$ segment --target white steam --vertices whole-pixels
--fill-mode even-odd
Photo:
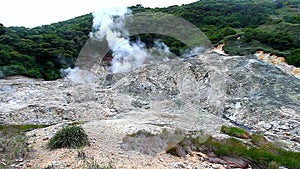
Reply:
[[[128,8],[122,7],[124,8],[119,8],[103,9],[100,11],[93,13],[94,17],[93,26],[94,30],[98,30],[94,34],[90,34],[92,38],[96,38],[101,40],[105,37],[109,47],[112,51],[112,58],[113,56],[111,70],[114,73],[120,73],[127,72],[141,66],[144,62],[148,54],[144,44],[141,41],[131,44],[128,38],[121,37],[121,33],[127,32],[123,27],[122,19],[114,22],[114,18],[122,18],[126,16],[132,12]]]
[[[195,47],[191,49],[189,49],[183,52],[182,57],[183,58],[188,58],[192,57],[197,56],[205,52],[205,48],[200,46],[199,47]]]
[[[91,38],[95,38],[102,39],[104,36],[109,34],[109,35],[110,36],[106,38],[112,38],[116,39],[111,35],[110,34],[112,33],[118,33],[116,32],[107,32],[113,28],[108,27],[110,26],[114,26],[117,27],[117,26],[121,27],[122,26],[121,24],[123,23],[117,23],[113,25],[111,24],[114,23],[114,18],[123,18],[131,13],[131,10],[125,7],[120,7],[118,8],[104,8],[98,11],[93,13],[94,18],[93,21],[93,29],[97,31],[95,33],[91,33],[90,36]],[[113,41],[107,41],[110,42],[115,42]]]
[[[73,69],[69,68],[61,70],[61,72],[62,76],[63,76],[70,80],[74,83],[76,83],[92,85],[92,86],[96,84],[96,77],[92,73],[85,70],[82,70],[77,67],[76,67]]]
[[[90,34],[91,38],[102,40],[105,38],[112,53],[111,71],[114,73],[121,73],[130,71],[142,66],[146,61],[152,62],[156,60],[169,60],[168,56],[171,54],[168,46],[163,43],[159,41],[155,41],[154,46],[151,50],[146,49],[145,44],[139,40],[133,43],[127,38],[123,37],[128,35],[128,31],[124,28],[124,24],[121,19],[127,16],[132,12],[126,8],[112,8],[110,9],[104,9],[98,12],[94,13],[93,29],[97,31]],[[122,18],[117,20],[116,18]]]
[[[119,8],[105,8],[93,13],[94,18],[93,23],[93,32],[90,33],[90,39],[98,41],[107,42],[109,48],[112,52],[112,58],[109,69],[113,73],[122,73],[130,71],[149,63],[150,64],[156,63],[162,61],[167,61],[171,59],[180,59],[176,55],[171,52],[168,46],[159,40],[154,41],[154,45],[151,49],[147,49],[145,44],[139,40],[135,42],[130,41],[129,37],[129,33],[125,27],[125,22],[124,24],[125,17],[129,17],[132,11],[125,7],[121,7]],[[69,68],[61,71],[62,75],[66,77],[75,83],[95,84],[95,74],[91,73],[87,71],[77,68],[73,69]],[[198,47],[183,53],[182,58],[186,58],[198,55],[204,51],[204,48]],[[99,51],[102,55],[109,51]],[[108,50],[104,46],[104,50]],[[88,67],[91,65],[86,65],[84,66]]]
[[[127,72],[131,70],[135,69],[143,65],[144,61],[145,61],[148,54],[146,48],[145,49],[145,44],[140,41],[135,42],[137,43],[130,44],[129,40],[124,38],[121,42],[115,45],[111,48],[113,52],[113,57],[111,71],[114,73],[120,73]]]
[[[155,42],[154,40],[154,45],[153,50],[159,51],[158,52],[159,56],[155,56],[157,57],[161,57],[163,61],[168,61],[170,56],[171,56],[172,52],[171,54],[169,47],[165,44],[162,42],[158,40],[156,40]]]

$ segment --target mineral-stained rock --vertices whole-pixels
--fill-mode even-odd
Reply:
[[[266,130],[270,133],[275,134],[279,139],[291,141],[294,136],[299,136],[300,120],[300,80],[291,75],[287,74],[267,63],[254,59],[247,59],[247,57],[229,57],[225,60],[224,64],[228,65],[226,84],[227,88],[226,101],[226,108],[224,112],[224,116],[239,124],[249,127],[256,131],[264,132]],[[299,142],[297,143],[297,151],[300,151]],[[270,138],[275,136],[273,135],[269,135]]]

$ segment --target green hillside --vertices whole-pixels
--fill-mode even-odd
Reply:
[[[36,78],[42,78],[49,80],[60,78],[59,69],[74,66],[75,60],[79,53],[82,47],[88,39],[88,35],[92,26],[93,15],[89,14],[66,21],[28,29],[24,27],[5,27],[0,23],[0,69],[6,76],[17,75],[23,75]]]
[[[255,50],[260,49],[285,57],[288,63],[300,67],[300,0],[201,0],[194,3],[188,4],[181,6],[172,6],[165,8],[145,8],[140,5],[131,7],[133,13],[144,12],[162,12],[176,15],[189,21],[201,29],[206,34],[213,44],[225,43],[225,51],[232,55],[246,55],[255,52]],[[60,69],[73,66],[82,47],[88,39],[88,35],[92,28],[92,15],[89,14],[66,21],[29,29],[22,27],[6,27],[0,24],[0,70],[5,76],[18,75],[23,75],[36,78],[42,78],[49,80],[60,78]],[[179,55],[181,51],[185,49],[185,45],[174,39],[160,35],[148,34],[143,34],[138,37],[149,46],[153,45],[153,40],[159,38],[163,41],[170,47],[171,51]],[[136,36],[131,38],[136,40]]]

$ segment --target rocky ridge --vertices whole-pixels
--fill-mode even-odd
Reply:
[[[179,160],[162,153],[154,157],[146,155],[140,152],[122,150],[120,144],[126,135],[142,130],[146,130],[152,133],[158,133],[164,129],[173,130],[178,128],[187,131],[202,131],[215,137],[227,137],[219,132],[222,125],[236,125],[246,129],[251,132],[259,132],[263,134],[271,141],[280,141],[288,149],[300,152],[300,135],[299,131],[300,123],[300,80],[283,72],[269,64],[258,60],[253,56],[222,56],[214,53],[183,60],[173,60],[156,64],[149,64],[130,72],[122,74],[112,74],[99,67],[97,79],[93,85],[86,83],[75,83],[67,78],[49,82],[21,77],[9,77],[0,80],[0,124],[45,124],[54,125],[47,128],[34,130],[28,133],[30,146],[36,151],[32,154],[33,160],[23,166],[40,168],[54,164],[62,167],[77,168],[81,161],[74,159],[77,155],[77,150],[59,150],[49,152],[45,147],[46,141],[62,126],[70,122],[80,121],[92,141],[91,146],[83,149],[89,155],[93,154],[93,158],[102,163],[113,162],[119,169],[130,166],[156,168],[172,168],[171,164]],[[207,163],[207,169],[211,165]]]

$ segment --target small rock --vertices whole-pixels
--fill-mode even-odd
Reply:
[[[300,142],[300,137],[295,137],[291,139],[293,140],[292,141]]]
[[[134,107],[139,108],[143,108],[143,106],[148,106],[149,104],[150,103],[143,101],[139,100],[135,100],[131,102],[131,105]]]
[[[16,162],[23,162],[25,160],[22,158],[18,158],[20,159],[16,159]]]
[[[277,168],[280,169],[289,169],[283,166],[281,166]]]
[[[184,164],[189,164],[189,161],[184,161]]]
[[[41,140],[48,140],[50,138],[46,137]]]
[[[281,125],[283,126],[279,126],[278,128],[283,130],[287,130],[291,128],[287,125]]]
[[[4,166],[8,165],[3,161],[0,163],[1,164]]]
[[[59,162],[55,161],[53,161],[52,164],[52,166],[59,166],[61,164]]]
[[[186,166],[181,162],[175,162],[171,164],[173,166],[171,167],[178,168],[183,168]]]
[[[28,167],[32,167],[32,164],[30,163],[26,163],[27,168]]]
[[[143,109],[147,109],[145,110],[152,108],[148,105],[147,105],[143,107],[145,108]]]
[[[273,126],[263,121],[262,121],[258,123],[258,127],[259,126],[266,130],[270,130],[272,127]]]

